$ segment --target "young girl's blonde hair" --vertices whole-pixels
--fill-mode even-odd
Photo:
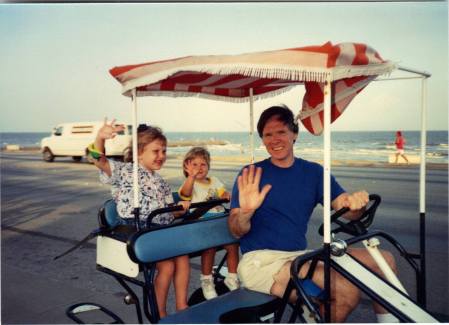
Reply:
[[[145,124],[144,126],[140,125],[137,131],[138,132],[137,136],[138,146],[137,144],[138,150],[138,154],[142,153],[146,145],[156,140],[160,140],[162,142],[166,145],[167,144],[167,140],[162,130],[158,127],[146,126]],[[133,158],[132,151],[132,143],[125,149],[124,162],[131,162]]]
[[[185,177],[188,177],[188,175],[184,168],[187,162],[194,159],[199,157],[205,160],[209,169],[210,169],[210,154],[207,149],[206,149],[202,147],[192,147],[185,155],[183,161],[183,173]]]

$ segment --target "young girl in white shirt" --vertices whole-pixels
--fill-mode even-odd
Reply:
[[[230,193],[226,191],[224,185],[218,178],[208,175],[210,167],[210,154],[205,148],[199,147],[193,147],[185,156],[183,162],[183,171],[186,178],[179,191],[180,198],[183,200],[190,200],[192,203],[206,201],[212,199],[230,199]],[[216,248],[211,248],[202,252],[201,259],[201,267],[202,273],[200,277],[203,294],[206,299],[211,299],[217,296],[213,280],[212,273]],[[233,244],[224,246],[228,254],[227,259],[228,274],[224,281],[225,285],[231,290],[239,289],[239,283],[237,275],[237,268],[239,259],[238,250],[238,244]],[[224,208],[220,205],[209,210],[203,217],[219,214],[224,212]]]

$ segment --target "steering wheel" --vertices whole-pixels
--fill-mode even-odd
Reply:
[[[381,197],[376,194],[369,194],[369,202],[366,207],[366,209],[360,217],[359,219],[346,221],[340,220],[345,213],[349,211],[349,208],[343,208],[335,212],[331,217],[331,223],[337,224],[339,226],[330,231],[335,234],[341,232],[343,232],[354,236],[361,235],[366,233],[368,228],[372,223],[375,213],[381,201]],[[320,235],[323,235],[324,229],[324,224],[321,224],[318,231]]]
[[[216,206],[221,205],[225,203],[228,203],[230,201],[227,199],[211,199],[213,200],[209,200],[201,202],[193,203],[191,204],[189,209],[195,209],[194,211],[187,213],[185,216],[181,217],[185,220],[194,220],[199,218],[209,211],[212,208]]]
[[[173,205],[175,206],[171,206],[163,208],[156,209],[151,212],[148,216],[147,220],[146,221],[146,228],[150,228],[153,218],[157,215],[170,212],[181,211],[183,210],[183,206],[179,205]]]
[[[184,220],[192,220],[197,219],[200,217],[212,208],[218,205],[230,202],[228,199],[216,199],[214,200],[210,200],[201,202],[193,203],[190,205],[189,209],[196,209],[192,212],[183,217]],[[178,205],[157,209],[152,211],[149,215],[146,221],[146,228],[150,228],[153,218],[157,215],[164,213],[179,211],[183,211],[183,206],[179,205]]]

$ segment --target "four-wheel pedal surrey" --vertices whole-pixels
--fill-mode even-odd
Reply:
[[[270,322],[330,322],[331,308],[330,299],[331,269],[339,273],[375,301],[403,322],[439,322],[426,311],[425,270],[425,158],[426,136],[425,124],[426,110],[426,81],[430,74],[398,66],[392,62],[383,60],[375,50],[364,44],[345,43],[333,45],[329,42],[324,45],[236,55],[192,56],[143,64],[116,67],[110,70],[111,75],[123,85],[122,94],[132,97],[134,155],[137,155],[137,97],[142,96],[193,96],[238,102],[250,101],[250,146],[253,153],[253,109],[254,99],[271,96],[287,91],[296,86],[304,84],[306,89],[302,110],[298,117],[309,131],[315,134],[324,134],[323,180],[324,188],[324,219],[319,231],[324,238],[322,247],[295,259],[291,267],[291,278],[283,299],[242,288],[229,292],[219,289],[223,278],[220,272],[224,259],[215,271],[215,279],[220,296],[206,301],[201,295],[201,289],[196,290],[189,300],[189,308],[163,318],[159,318],[154,289],[155,266],[158,261],[186,254],[193,256],[205,249],[238,242],[229,232],[227,225],[227,214],[199,220],[202,213],[224,201],[210,201],[191,204],[194,209],[179,222],[166,226],[140,229],[138,221],[135,227],[117,225],[118,217],[114,201],[108,200],[99,211],[99,229],[91,233],[90,238],[97,236],[97,269],[112,276],[127,292],[125,303],[134,305],[139,323],[144,323],[144,315],[150,323],[247,323]],[[345,222],[342,218],[345,208],[330,215],[330,123],[339,116],[354,97],[371,81],[394,79],[378,76],[392,73],[395,69],[423,81],[420,182],[420,254],[411,254],[388,233],[368,230],[381,200],[380,195],[370,195],[370,203],[359,220]],[[388,241],[415,270],[417,282],[417,300],[411,297],[385,261],[378,249],[380,239]],[[107,308],[95,303],[79,303],[68,308],[66,313],[74,322],[85,323],[83,319],[93,312],[100,312],[110,317],[112,323],[126,323],[120,317]],[[362,242],[385,274],[385,279],[373,273],[348,253],[347,247]],[[324,263],[324,289],[320,288],[311,281],[317,263]],[[134,184],[134,213],[137,221],[139,216],[138,187]],[[156,214],[177,210],[177,206],[155,210],[148,218],[149,222]],[[305,278],[298,278],[299,271],[306,262],[311,266]],[[288,297],[294,289],[299,299],[292,303]],[[334,237],[342,231],[349,239],[344,240]],[[141,288],[141,296],[137,294],[134,287]],[[137,164],[133,169],[137,176]]]

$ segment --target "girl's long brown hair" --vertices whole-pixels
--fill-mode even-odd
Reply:
[[[162,130],[158,127],[147,126],[144,130],[138,131],[137,137],[138,139],[138,152],[140,155],[143,151],[145,146],[150,143],[156,140],[162,141],[166,146],[167,140]],[[131,142],[130,145],[125,149],[124,160],[126,162],[133,162],[132,146]]]

